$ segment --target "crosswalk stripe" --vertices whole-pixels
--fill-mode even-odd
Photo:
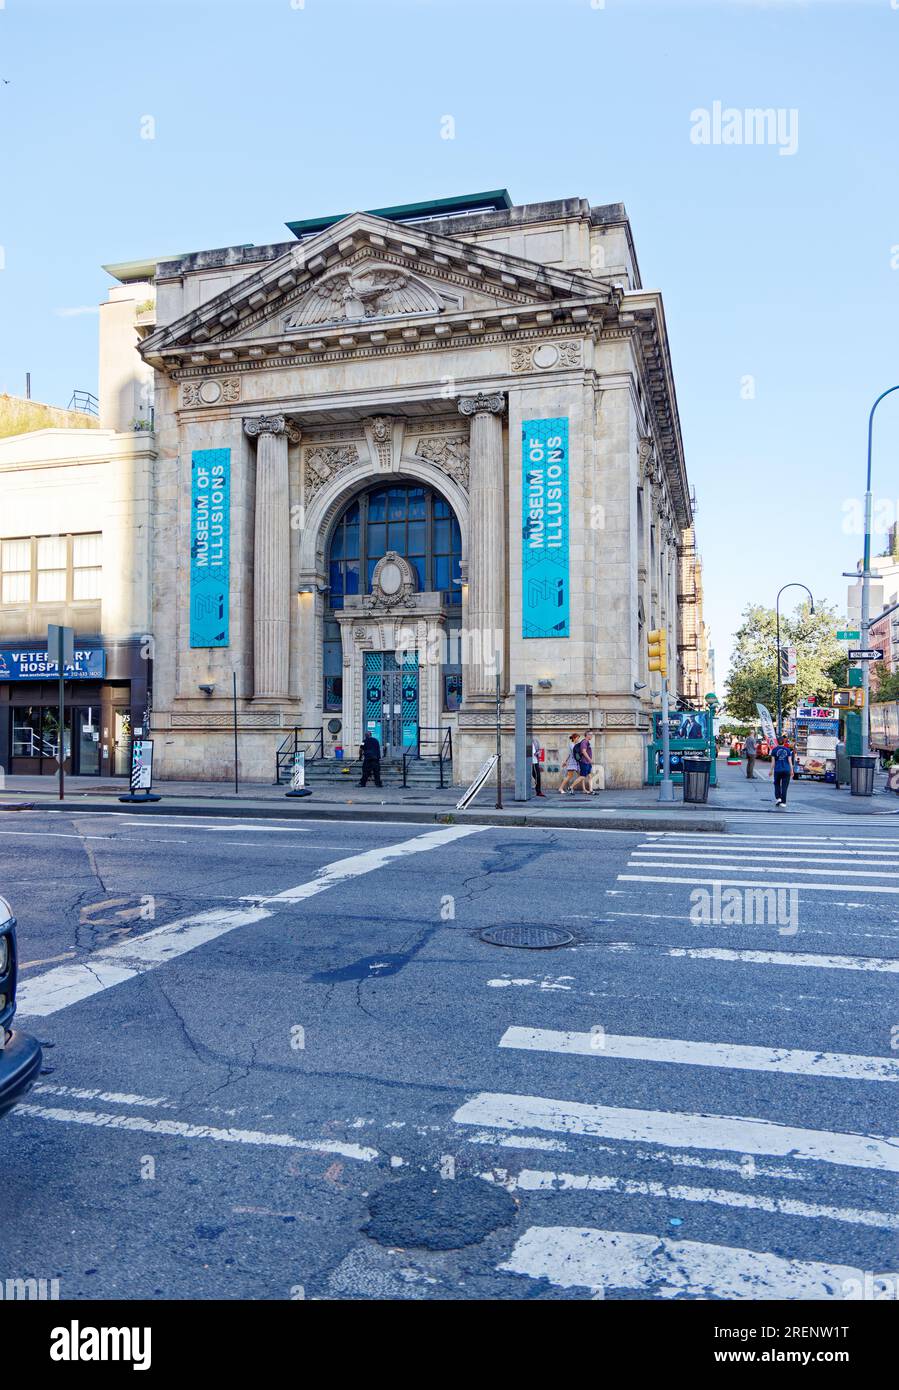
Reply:
[[[746,844],[754,842],[762,845],[787,844],[810,845],[817,841],[830,845],[881,845],[886,849],[896,846],[895,838],[884,835],[786,835],[776,834],[760,835],[741,830],[728,831],[727,840],[738,840]],[[692,840],[693,835],[680,830],[649,830],[645,832],[646,840],[659,840],[668,842]]]
[[[827,956],[802,953],[714,948],[669,948],[665,954],[675,957],[803,967],[810,968],[899,973],[899,960],[870,957]]]
[[[679,1294],[726,1299],[791,1299],[822,1300],[846,1297],[847,1282],[864,1280],[863,1271],[853,1266],[786,1259],[772,1253],[692,1241],[676,1241],[650,1234],[562,1226],[530,1227],[517,1241],[508,1260],[498,1266],[499,1270],[545,1279],[559,1287],[583,1287],[589,1289],[651,1289],[655,1296],[665,1298]]]
[[[899,861],[899,849],[889,852],[872,849],[845,849],[832,853],[819,849],[778,849],[771,850],[771,857],[789,863],[809,863],[813,865],[883,865],[889,870],[894,869]],[[742,847],[731,845],[716,845],[710,849],[696,845],[641,845],[634,853],[650,859],[678,858],[699,859],[734,859]],[[763,852],[753,848],[750,852],[759,859]]]
[[[599,1059],[616,1059],[757,1071],[880,1082],[899,1082],[899,1061],[872,1056],[820,1052],[701,1041],[517,1027],[507,1028],[498,1045],[503,1048],[581,1055]]]
[[[510,1191],[535,1192],[584,1191],[610,1192],[623,1195],[655,1197],[670,1201],[682,1201],[725,1206],[809,1219],[823,1219],[887,1230],[899,1230],[899,1213],[868,1209],[836,1207],[794,1199],[732,1190],[664,1183],[654,1180],[628,1179],[613,1175],[594,1175],[524,1169],[517,1176],[501,1179],[501,1185]],[[481,1174],[490,1181],[493,1174]]]
[[[719,885],[723,887],[759,887],[759,881],[751,879],[732,879],[713,877],[700,877],[690,876],[619,874],[618,881],[649,882],[676,884]],[[782,889],[795,889],[805,891],[850,891],[854,893],[878,893],[894,895],[899,893],[899,888],[884,885],[807,883],[785,882],[778,881],[764,883],[765,888]]]
[[[771,864],[761,864],[757,866],[743,862],[724,862],[711,859],[703,860],[692,857],[687,861],[665,857],[632,858],[628,862],[628,868],[661,867],[684,869],[702,869],[708,871],[716,868],[759,874],[768,874],[772,871]],[[831,876],[839,876],[845,878],[876,878],[886,876],[890,871],[882,868],[867,870],[850,869],[842,867],[830,869],[804,867],[790,863],[778,867],[787,873],[812,877]]]
[[[456,1123],[507,1131],[524,1129],[654,1144],[673,1149],[710,1150],[785,1157],[888,1172],[899,1172],[899,1138],[814,1130],[753,1118],[685,1112],[632,1109],[517,1094],[481,1092],[463,1104],[453,1116]]]

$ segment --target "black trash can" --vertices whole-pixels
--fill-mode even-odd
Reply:
[[[711,759],[685,756],[683,760],[683,799],[685,803],[700,804],[707,804],[710,782]]]
[[[851,795],[856,796],[873,796],[876,761],[875,756],[861,755],[852,755],[850,761]]]

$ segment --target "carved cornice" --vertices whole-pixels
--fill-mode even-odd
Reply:
[[[479,393],[471,396],[461,397],[458,402],[459,412],[464,416],[469,418],[479,414],[501,415],[504,411],[506,402],[504,394],[498,393]]]
[[[243,422],[244,431],[251,439],[263,434],[270,434],[275,436],[286,435],[290,443],[298,444],[302,437],[301,428],[282,414],[244,417]]]

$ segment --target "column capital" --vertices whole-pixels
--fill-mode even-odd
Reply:
[[[298,444],[302,436],[301,428],[282,414],[247,417],[243,418],[243,428],[248,437],[255,438],[262,434],[285,435],[290,443]]]
[[[478,393],[471,396],[460,397],[458,401],[458,410],[463,416],[470,417],[481,414],[501,415],[505,409],[505,396],[501,393]]]

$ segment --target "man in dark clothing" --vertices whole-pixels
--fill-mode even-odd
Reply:
[[[746,775],[748,779],[755,779],[755,764],[757,753],[757,742],[754,734],[750,732],[745,741],[744,746],[744,751],[747,760]]]
[[[362,760],[362,773],[359,785],[363,787],[367,785],[369,777],[373,777],[376,787],[382,787],[380,762],[381,756],[381,750],[380,743],[371,732],[367,732],[360,747],[359,755]]]

